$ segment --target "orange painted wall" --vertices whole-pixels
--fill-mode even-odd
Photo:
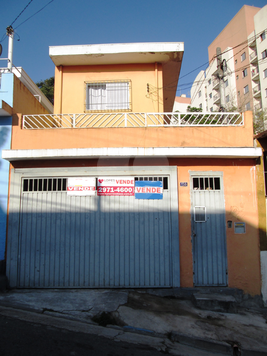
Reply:
[[[101,147],[253,147],[253,135],[252,112],[245,112],[245,125],[238,127],[228,127],[224,126],[212,127],[180,127],[118,128],[58,129],[50,129],[22,130],[20,124],[13,128],[13,139],[12,145],[13,149],[49,149],[72,148]]]
[[[163,98],[162,89],[163,85],[162,64],[126,64],[124,65],[90,66],[70,66],[56,67],[55,72],[55,113],[81,113],[85,112],[85,82],[95,81],[116,80],[131,80],[131,100],[132,104],[131,111],[136,112],[163,112]],[[147,84],[149,84],[149,94],[147,91]]]
[[[233,228],[226,228],[228,268],[228,286],[241,289],[246,293],[253,295],[259,295],[261,290],[260,259],[259,237],[258,226],[258,208],[256,184],[256,168],[254,160],[211,160],[201,160],[190,159],[182,161],[169,161],[171,166],[174,162],[178,167],[178,177],[179,219],[180,228],[179,233],[180,238],[181,280],[181,287],[193,287],[193,269],[190,214],[190,171],[219,171],[223,173],[226,218],[226,222],[230,219],[233,223]],[[246,234],[234,234],[234,222],[246,222]],[[188,182],[188,187],[180,187],[179,182]]]
[[[41,104],[18,78],[14,75],[14,81],[13,102],[13,113],[21,113],[25,115],[28,114],[43,114],[48,113],[45,109]]]

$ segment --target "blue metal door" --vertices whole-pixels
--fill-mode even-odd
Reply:
[[[191,219],[194,269],[194,286],[227,286],[227,265],[225,212],[223,186],[223,178],[221,172],[195,172],[191,174]]]

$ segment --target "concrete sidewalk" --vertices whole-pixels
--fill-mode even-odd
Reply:
[[[56,327],[91,333],[111,338],[117,341],[123,340],[133,343],[148,344],[163,352],[175,355],[250,355],[248,356],[267,355],[267,308],[246,309],[238,307],[235,313],[229,313],[199,309],[189,300],[178,298],[168,290],[109,290],[105,289],[91,290],[59,290],[13,290],[0,293],[0,314],[38,323],[45,323]]]

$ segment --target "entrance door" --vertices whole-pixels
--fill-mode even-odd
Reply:
[[[227,286],[227,264],[226,241],[225,211],[223,185],[223,178],[221,172],[193,172],[191,175],[191,215],[192,237],[193,250],[194,270],[194,286]]]

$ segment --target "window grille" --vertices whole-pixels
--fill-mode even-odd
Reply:
[[[23,192],[40,192],[61,191],[66,191],[67,189],[67,179],[65,178],[35,178],[33,179],[29,178],[25,178],[22,185],[23,187]]]
[[[193,180],[193,190],[201,190],[208,191],[221,190],[220,181],[220,177],[194,177]]]
[[[169,186],[169,184],[168,177],[164,177],[148,176],[145,176],[141,177],[135,177],[135,181],[162,181],[163,183],[163,190],[168,190]]]
[[[130,81],[108,81],[104,82],[96,82],[86,83],[86,110],[91,111],[116,111],[129,110],[131,109],[130,96]]]

